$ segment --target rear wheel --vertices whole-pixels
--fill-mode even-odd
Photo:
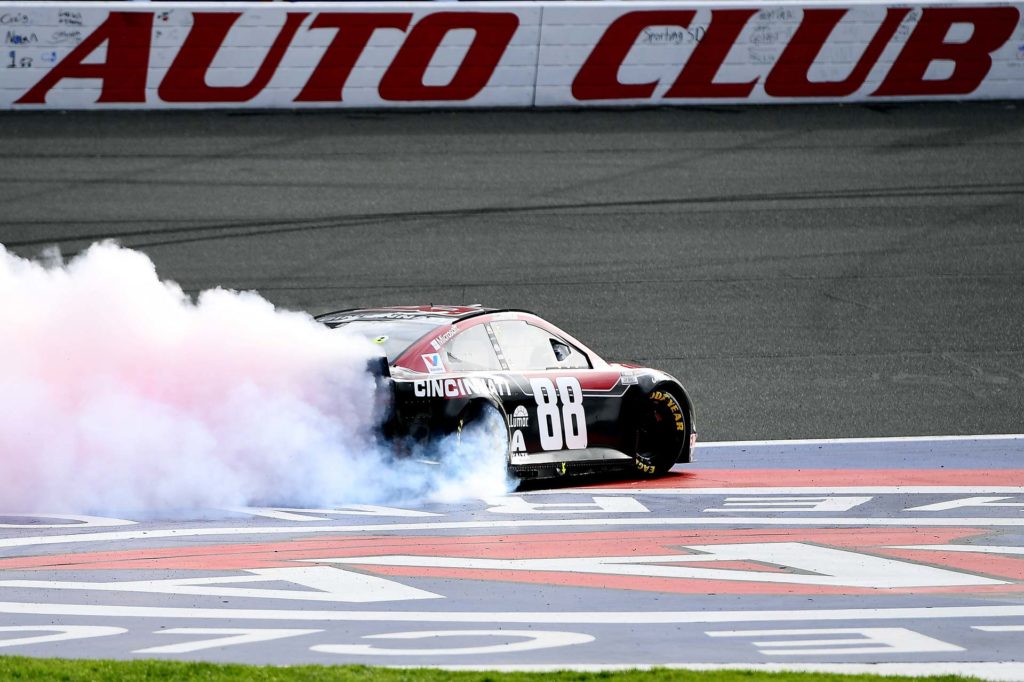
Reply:
[[[639,411],[636,436],[636,465],[641,474],[647,476],[658,476],[668,472],[678,460],[688,443],[689,426],[687,422],[687,413],[683,403],[675,394],[663,387],[658,387],[647,395]]]
[[[458,417],[455,433],[457,447],[462,455],[500,459],[508,466],[509,438],[508,430],[503,414],[496,405],[486,401],[476,401],[465,408]]]

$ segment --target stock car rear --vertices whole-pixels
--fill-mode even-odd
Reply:
[[[680,382],[663,371],[627,364],[606,362],[575,338],[530,312],[466,306],[401,306],[337,311],[318,316],[316,320],[332,328],[364,337],[379,345],[386,360],[380,368],[392,396],[392,411],[384,427],[387,437],[427,440],[458,433],[490,418],[500,418],[506,433],[507,463],[512,474],[520,478],[548,477],[626,467],[648,476],[662,475],[677,463],[689,462],[696,439],[692,401]]]

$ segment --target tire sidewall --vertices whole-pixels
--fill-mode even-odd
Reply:
[[[688,446],[691,428],[685,401],[666,385],[657,385],[644,397],[640,410],[661,411],[670,422],[665,427],[666,433],[672,435],[673,439],[672,443],[665,445],[663,450],[647,453],[637,452],[635,456],[636,467],[641,476],[654,477],[665,474],[678,462]],[[641,412],[641,418],[648,416]]]

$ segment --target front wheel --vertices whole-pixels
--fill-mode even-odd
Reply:
[[[639,411],[636,435],[636,465],[641,474],[648,476],[658,476],[667,473],[679,459],[688,443],[688,433],[690,428],[687,423],[687,412],[682,402],[676,395],[662,387],[658,387],[647,395]]]

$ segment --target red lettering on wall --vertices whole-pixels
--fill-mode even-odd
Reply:
[[[645,99],[651,97],[658,82],[623,84],[618,77],[619,69],[642,31],[649,26],[677,26],[686,29],[696,14],[694,10],[665,10],[661,11],[635,11],[624,14],[614,21],[603,34],[574,79],[572,86],[572,95],[578,100]]]
[[[59,82],[66,78],[102,80],[102,88],[97,103],[129,103],[144,102],[153,20],[153,12],[111,12],[103,23],[77,46],[59,63],[46,73],[40,81],[15,102],[19,104],[43,104],[49,91]],[[106,62],[101,63],[83,63],[84,59],[93,53],[103,42],[107,42]]]
[[[314,71],[300,93],[293,101],[310,102],[333,102],[342,101],[342,90],[357,60],[363,52],[376,29],[389,28],[406,31],[412,18],[412,13],[325,13],[317,16],[309,29],[326,28],[335,28],[337,32]]]
[[[991,53],[1003,46],[1015,30],[1020,12],[1014,7],[997,7],[961,7],[953,8],[933,7],[925,8],[915,29],[881,85],[871,96],[960,95],[971,93],[980,85],[992,66]],[[935,60],[948,60],[954,63],[953,73],[946,79],[928,80],[924,78],[928,66]],[[945,42],[953,24],[971,24],[973,30],[969,40],[959,43]]]
[[[712,10],[712,19],[703,38],[697,45],[682,71],[671,87],[665,94],[665,98],[744,98],[749,96],[758,79],[754,79],[745,83],[714,83],[714,79],[747,22],[759,10],[755,9],[742,9],[740,10]]]
[[[273,75],[300,25],[309,13],[287,13],[285,22],[253,78],[247,84],[239,86],[208,86],[205,81],[207,72],[229,31],[241,13],[237,12],[194,12],[192,28],[158,88],[158,97],[167,102],[242,102],[250,100],[262,91]]]
[[[1020,21],[1022,12],[1012,5],[925,6],[903,47],[891,43],[912,10],[893,4],[871,35],[872,28],[858,29],[852,68],[831,62],[836,31],[853,10],[818,6],[802,9],[801,20],[770,69],[746,58],[746,45],[736,45],[759,9],[651,9],[625,12],[610,23],[584,61],[570,86],[575,100],[646,100],[665,89],[664,99],[748,99],[762,77],[766,98],[844,98],[863,95],[868,77],[883,70],[882,55],[900,50],[872,97],[964,96],[977,91],[993,68],[993,53],[1007,45]],[[471,100],[487,87],[519,27],[518,15],[505,11],[425,11],[414,25],[412,12],[327,12],[314,15],[309,29],[334,29],[334,34],[317,34],[320,44],[331,38],[315,68],[290,70],[279,79],[295,102],[342,102],[345,86],[361,59],[384,71],[376,90],[381,100],[393,102],[450,102]],[[232,104],[253,100],[269,85],[309,12],[288,12],[271,45],[245,51],[257,57],[236,60],[249,82],[241,85],[208,85],[206,81],[233,48],[224,45],[243,12],[195,11],[190,29],[160,84],[152,83],[163,102]],[[14,103],[41,105],[65,79],[98,81],[97,103],[146,103],[154,21],[153,12],[109,11],[104,21]],[[655,61],[667,68],[679,64],[679,74],[670,85],[653,77],[647,82],[622,82],[620,75],[648,27],[678,27],[696,41],[690,48],[661,44]],[[451,53],[450,32],[463,30],[472,36],[461,62],[449,68],[455,73],[446,84],[425,84],[428,70],[440,53]],[[380,50],[366,51],[379,29],[400,31],[404,40],[388,65]],[[741,60],[745,82],[729,82],[729,70],[720,74],[730,53]],[[840,70],[836,80],[810,80],[817,64]],[[950,67],[948,75],[926,78],[938,66]],[[697,16],[710,17],[706,26],[693,26]]]
[[[906,8],[887,9],[885,19],[867,46],[860,59],[846,79],[839,81],[819,81],[813,82],[808,79],[808,72],[818,57],[825,43],[847,11],[843,9],[805,9],[799,26],[766,79],[764,85],[766,94],[773,97],[843,97],[854,93],[864,82],[868,74],[910,10]]]
[[[439,12],[426,16],[416,24],[385,73],[379,85],[379,94],[382,99],[392,101],[465,101],[478,94],[487,84],[519,25],[518,15],[510,13],[469,12]],[[476,32],[473,40],[451,81],[445,85],[424,85],[423,78],[432,58],[448,32],[459,29],[471,29]]]

